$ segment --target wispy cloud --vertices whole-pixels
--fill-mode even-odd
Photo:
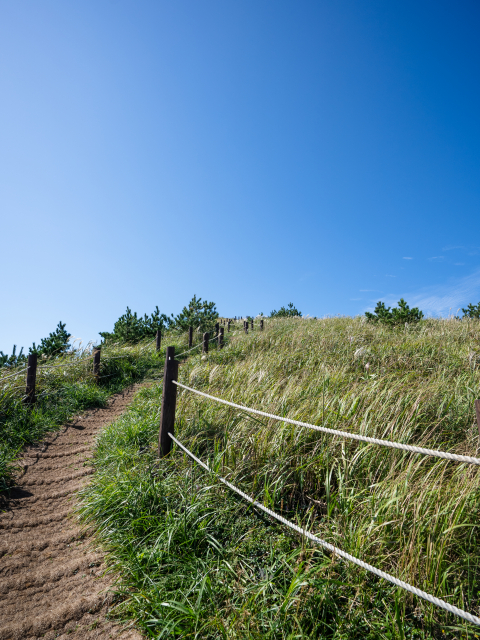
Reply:
[[[362,289],[358,291],[362,292],[381,292],[380,290],[364,289]]]
[[[465,250],[467,248],[461,245],[448,245],[444,247],[443,246],[442,251],[460,250],[459,249]]]
[[[439,261],[444,260],[444,256],[436,256],[428,258],[428,260],[433,261]]]
[[[480,299],[480,269],[478,269],[471,274],[467,276],[459,278],[451,278],[446,283],[422,288],[420,290],[387,295],[385,302],[390,306],[396,304],[401,297],[405,298],[410,306],[417,306],[425,313],[429,315],[440,316],[447,315],[450,313],[456,314],[458,309],[464,307],[470,302],[475,303]]]
[[[413,260],[413,258],[411,257],[403,257],[404,260]]]
[[[350,298],[351,301],[357,301],[362,300],[362,298]]]

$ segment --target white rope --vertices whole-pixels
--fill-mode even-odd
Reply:
[[[256,507],[308,539],[317,544],[322,546],[337,555],[348,560],[353,563],[398,586],[429,602],[474,624],[480,626],[480,618],[477,617],[423,591],[385,572],[380,570],[348,553],[339,549],[335,546],[319,538],[308,531],[291,522],[262,504],[256,501],[250,496],[242,491],[222,477],[217,474],[178,441],[172,434],[168,433],[171,438],[181,449],[201,466],[209,472],[214,474],[226,486]]]
[[[185,354],[190,352],[199,347],[202,346],[203,343],[198,343],[198,344],[191,348],[186,351],[183,352],[179,354],[175,354],[175,358],[177,358]]]
[[[0,378],[0,384],[5,380],[22,374],[26,372],[29,367],[28,366],[23,369],[13,374]]]
[[[454,454],[395,442],[374,438],[319,426],[308,423],[287,418],[250,408],[228,401],[219,398],[194,389],[173,380],[176,385],[192,392],[223,404],[237,408],[248,412],[284,422],[339,436],[370,443],[407,451],[441,458],[451,460],[473,464],[480,465],[480,458]]]
[[[83,358],[76,361],[71,361],[63,364],[49,365],[42,365],[37,368],[38,370],[43,369],[47,369],[64,367],[76,365],[81,364],[87,362],[91,359],[91,356],[87,356],[86,358]]]
[[[203,346],[203,341],[193,347],[179,354],[175,354],[175,358],[179,358],[179,357],[188,353],[201,346]],[[210,342],[214,340],[218,340],[218,336],[214,336],[214,337],[208,340],[208,342]]]

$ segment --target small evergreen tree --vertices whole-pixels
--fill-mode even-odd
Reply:
[[[401,298],[397,308],[386,307],[385,303],[379,301],[375,308],[374,313],[366,312],[365,315],[369,322],[385,324],[393,327],[394,326],[409,323],[418,323],[424,316],[423,312],[416,307],[411,309],[410,308],[403,298]]]
[[[296,307],[294,307],[293,303],[289,303],[287,308],[282,306],[279,311],[273,310],[270,315],[271,319],[272,318],[297,317],[302,315],[300,311],[298,311]]]
[[[23,346],[17,355],[16,350],[16,344],[13,347],[12,353],[10,356],[2,351],[0,351],[0,368],[5,367],[14,367],[20,365],[26,361],[26,357],[23,353]]]
[[[194,295],[192,299],[174,319],[175,327],[182,331],[186,331],[191,326],[196,330],[202,333],[213,330],[218,318],[218,313],[214,302],[203,301]]]
[[[480,301],[477,305],[472,305],[471,303],[466,307],[468,308],[461,308],[465,318],[466,317],[480,319]]]
[[[156,334],[157,330],[163,331],[163,329],[169,326],[171,322],[169,318],[164,314],[160,313],[158,306],[156,306],[155,310],[149,317],[146,313],[143,318],[138,316],[136,312],[132,313],[131,309],[128,306],[125,313],[115,322],[113,332],[98,332],[105,341],[113,341],[127,343],[136,343],[146,338],[154,338]]]
[[[69,346],[69,340],[71,336],[65,329],[65,324],[60,321],[55,331],[50,333],[48,337],[41,340],[40,346],[39,344],[38,348],[34,342],[33,345],[29,350],[30,354],[44,355],[48,357],[54,357],[62,354],[66,352]]]

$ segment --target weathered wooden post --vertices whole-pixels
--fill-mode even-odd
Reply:
[[[204,353],[208,353],[209,341],[209,333],[207,332],[206,331],[203,335],[203,345],[202,352]]]
[[[218,337],[218,346],[221,350],[223,348],[224,344],[224,327],[220,327],[220,329]]]
[[[260,330],[263,330],[264,326],[264,322],[262,318],[260,321]]]
[[[161,330],[159,329],[156,334],[156,350],[157,352],[160,351],[161,343]]]
[[[100,347],[96,347],[93,353],[93,373],[95,377],[97,384],[99,383],[100,371],[100,363],[101,349]]]
[[[169,346],[166,351],[163,385],[161,413],[158,448],[158,456],[161,458],[167,455],[170,451],[172,447],[172,441],[168,433],[174,435],[175,413],[176,407],[177,387],[173,382],[178,380],[178,362],[175,358],[175,347]]]
[[[244,321],[244,330],[247,335],[248,333],[248,321]]]
[[[230,332],[230,327],[231,323],[230,319],[227,324],[227,332]]]
[[[218,321],[215,325],[215,337],[219,338],[218,337],[219,333],[219,329],[220,325]]]
[[[252,317],[251,324],[251,329],[253,332],[254,326],[254,321]]]
[[[31,354],[28,356],[27,367],[26,386],[25,401],[24,399],[25,404],[32,405],[35,403],[35,390],[36,382],[37,360],[37,354]]]
[[[189,328],[188,346],[190,349],[193,345],[193,328],[191,325]]]

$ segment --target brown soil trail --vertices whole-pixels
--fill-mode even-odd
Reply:
[[[0,506],[7,511],[0,513],[0,640],[70,638],[86,640],[113,638],[124,640],[141,640],[142,636],[133,629],[125,630],[105,618],[112,599],[106,594],[111,580],[103,575],[102,555],[93,550],[93,540],[85,535],[75,518],[70,517],[75,503],[76,492],[85,484],[91,471],[87,462],[91,455],[94,438],[99,431],[123,412],[141,385],[136,385],[113,397],[106,408],[91,410],[46,439],[39,445],[26,450],[22,459],[23,471],[18,478],[18,486],[12,491],[9,499]]]

